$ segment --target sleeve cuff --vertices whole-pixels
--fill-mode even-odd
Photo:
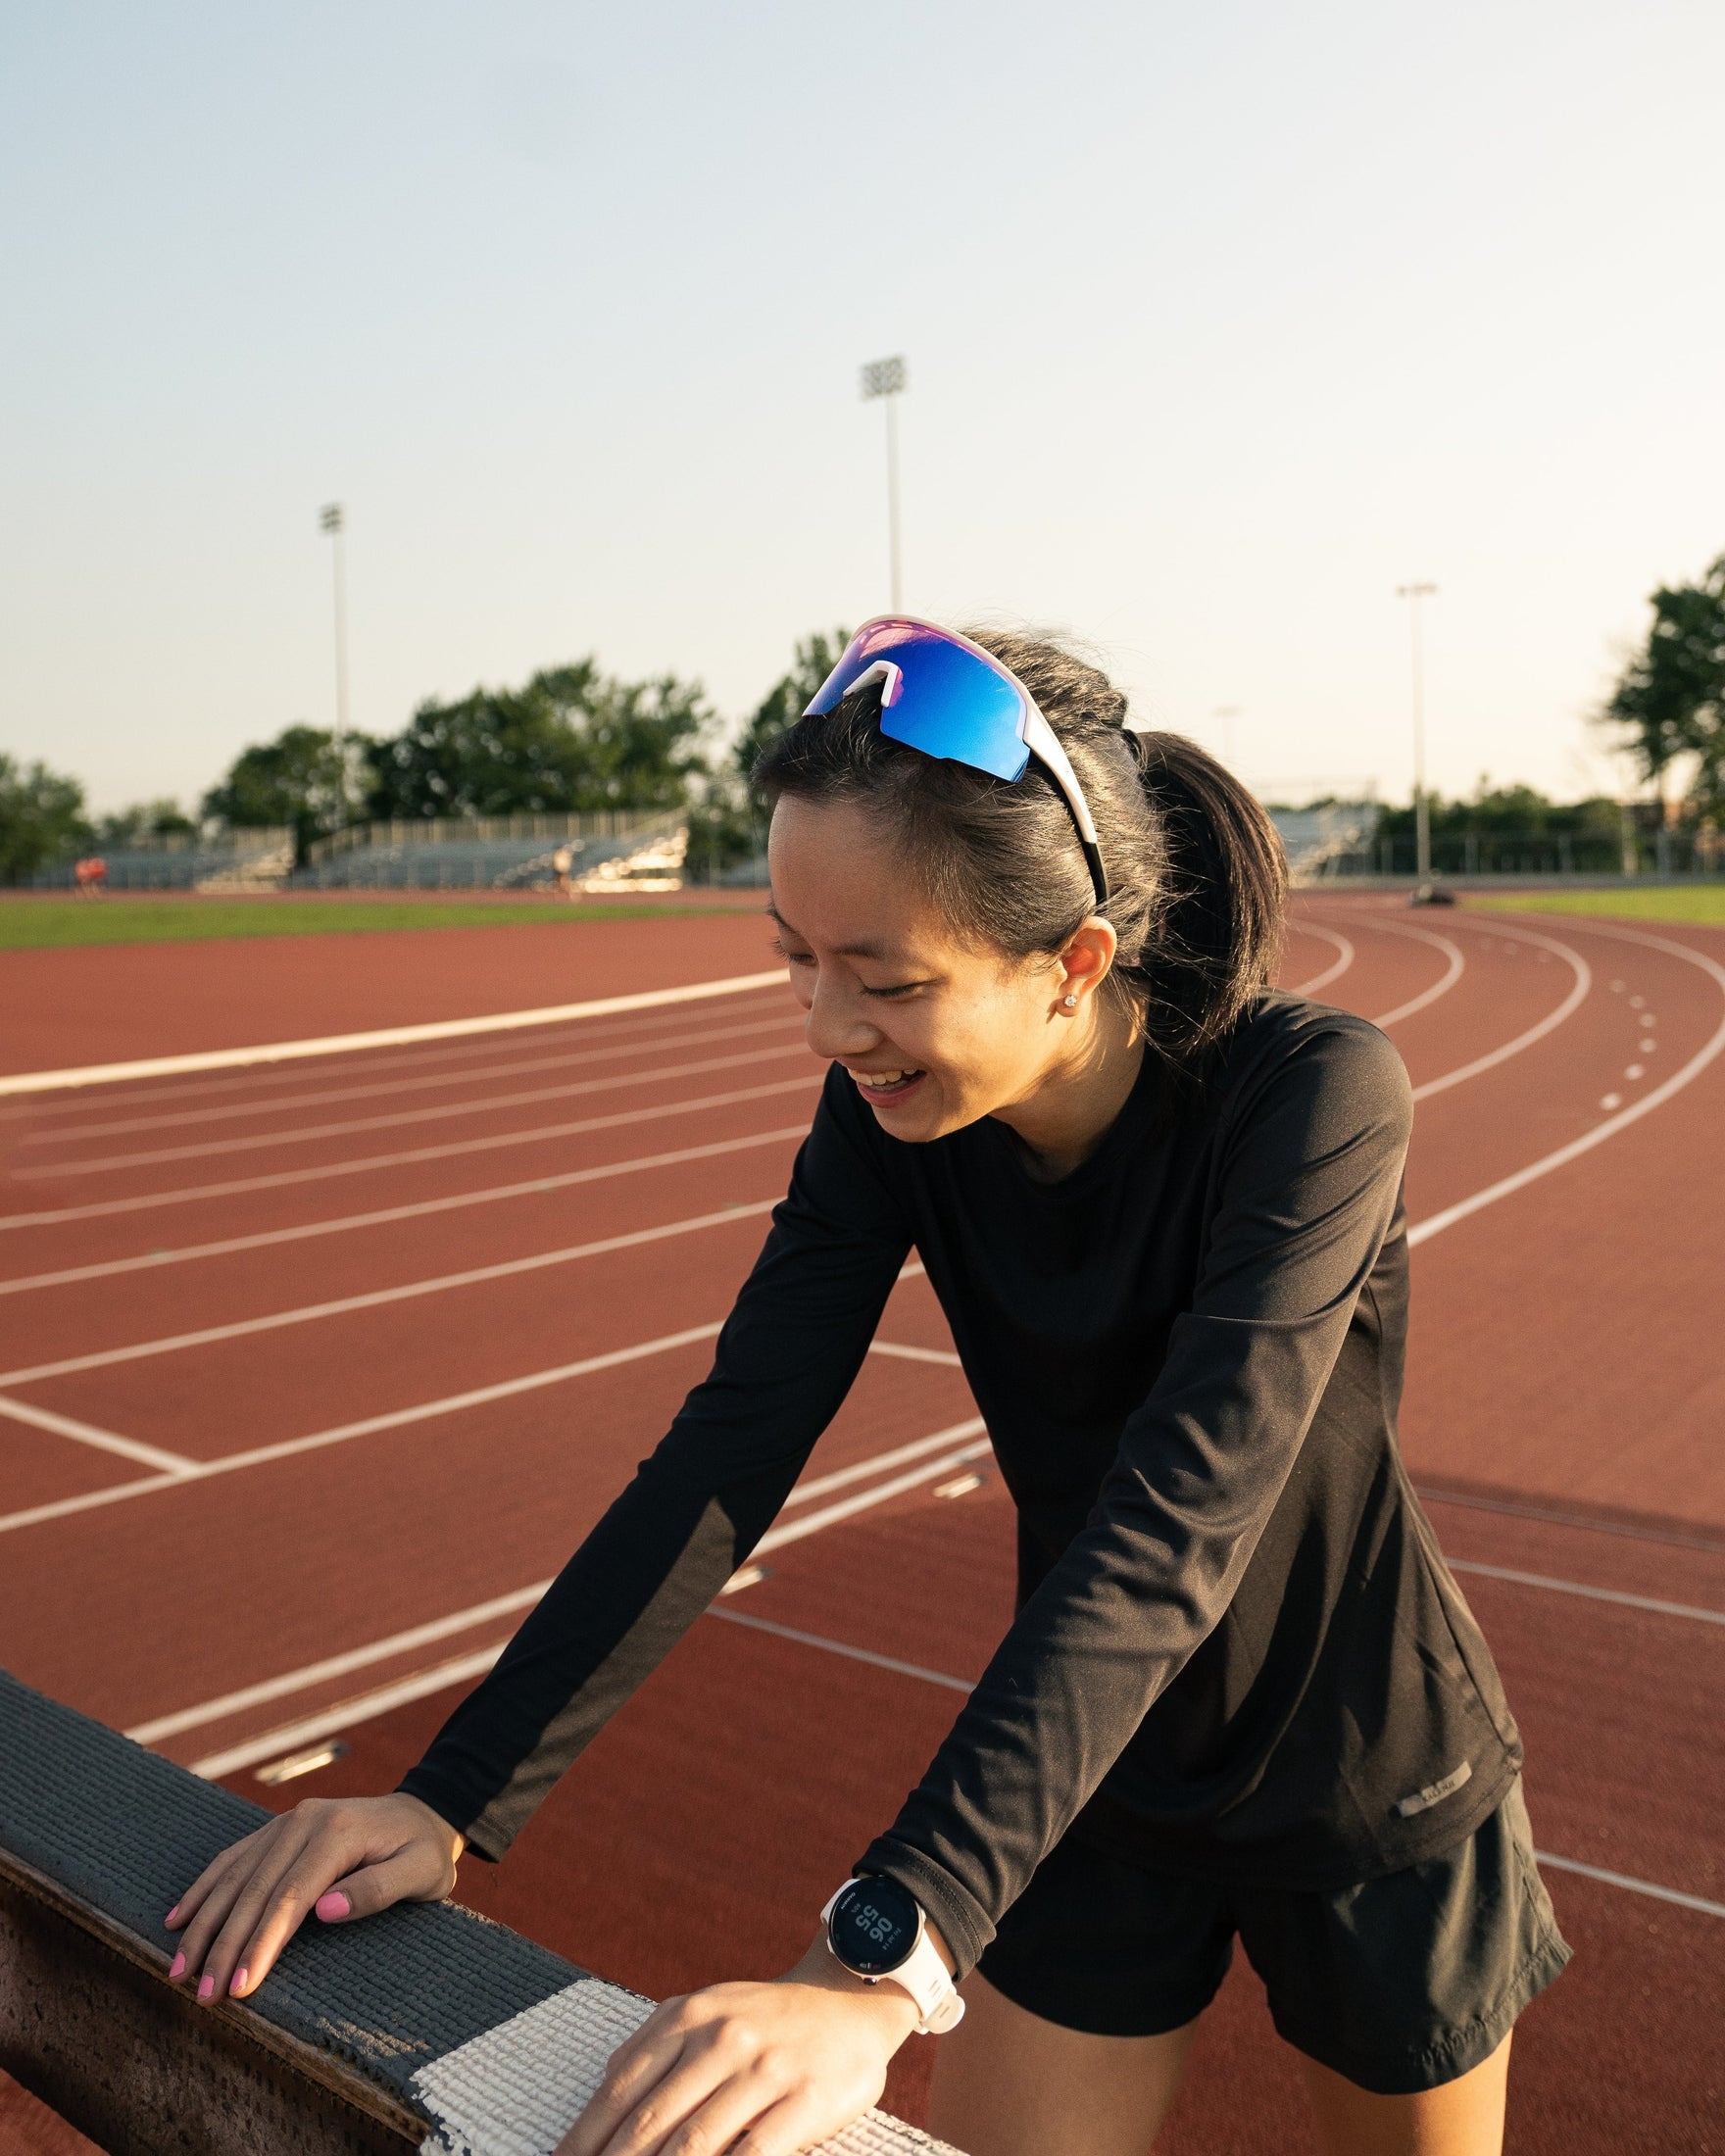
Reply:
[[[408,1794],[428,1807],[464,1838],[467,1849],[489,1862],[498,1862],[509,1847],[509,1838],[498,1836],[488,1829],[482,1817],[476,1820],[468,1817],[468,1809],[440,1778],[419,1766],[411,1770],[397,1786],[397,1793]]]
[[[969,1975],[994,1936],[995,1928],[983,1908],[950,1872],[915,1848],[888,1836],[874,1841],[856,1866],[857,1873],[878,1874],[895,1879],[913,1894],[929,1919],[937,1926],[956,1963],[955,1982],[961,1982]]]

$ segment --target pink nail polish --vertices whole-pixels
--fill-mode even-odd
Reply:
[[[183,1975],[186,1965],[186,1958],[183,1950],[175,1955],[171,1965],[169,1973],[170,1981],[176,1981]]]
[[[200,2001],[207,2001],[214,1996],[216,1987],[214,1976],[206,1975],[200,1981],[197,1992],[197,1996]]]
[[[230,1996],[238,1997],[243,1993],[248,1976],[248,1969],[242,1965],[233,1974],[228,1988]]]
[[[326,1923],[344,1920],[352,1914],[351,1901],[345,1893],[333,1889],[321,1895],[315,1905],[315,1912],[320,1920]]]
[[[179,1909],[176,1903],[168,1913],[164,1921],[166,1927],[171,1928],[178,1921]]]

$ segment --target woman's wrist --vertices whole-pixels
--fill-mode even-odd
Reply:
[[[904,1988],[887,1978],[870,1984],[844,1967],[832,1953],[823,1932],[817,1935],[799,1963],[779,1982],[806,1984],[851,1997],[891,2035],[892,2049],[916,2029],[920,2018],[918,2007]]]

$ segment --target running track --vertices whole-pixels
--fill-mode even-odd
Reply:
[[[26,1680],[269,1802],[390,1786],[699,1379],[819,1083],[787,992],[775,986],[503,1033],[0,1100],[0,1653]],[[1716,1827],[1725,1645],[1725,1370],[1707,1279],[1716,1276],[1725,1095],[1725,936],[1480,914],[1410,914],[1382,901],[1302,902],[1284,978],[1387,1025],[1421,1097],[1408,1183],[1417,1298],[1403,1440],[1440,1534],[1497,1651],[1529,1746],[1529,1803],[1575,1965],[1519,2033],[1511,2147],[1532,2152],[1720,2148],[1725,1879]],[[932,1296],[912,1268],[894,1295],[873,1354],[748,1583],[724,1598],[556,1794],[504,1868],[465,1865],[462,1895],[607,1975],[658,1994],[793,1959],[821,1897],[914,1779],[1010,1613],[1010,1517]],[[11,1068],[32,1069],[531,1007],[757,973],[770,962],[751,917],[229,945],[6,956]],[[1206,2027],[1165,2148],[1191,2156],[1301,2147],[1300,2097],[1249,1972],[1237,1968]],[[271,1792],[251,1769],[338,1730],[350,1756]],[[73,2149],[77,2137],[0,2093],[0,2149]],[[926,2056],[909,2046],[892,2098],[914,2118]]]

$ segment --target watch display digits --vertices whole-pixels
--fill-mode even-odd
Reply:
[[[829,1949],[842,1965],[869,1984],[888,1980],[905,1989],[919,2010],[918,2034],[944,2033],[962,2017],[963,2003],[927,1933],[924,1913],[912,1894],[896,1880],[877,1875],[849,1880],[822,1910]]]

